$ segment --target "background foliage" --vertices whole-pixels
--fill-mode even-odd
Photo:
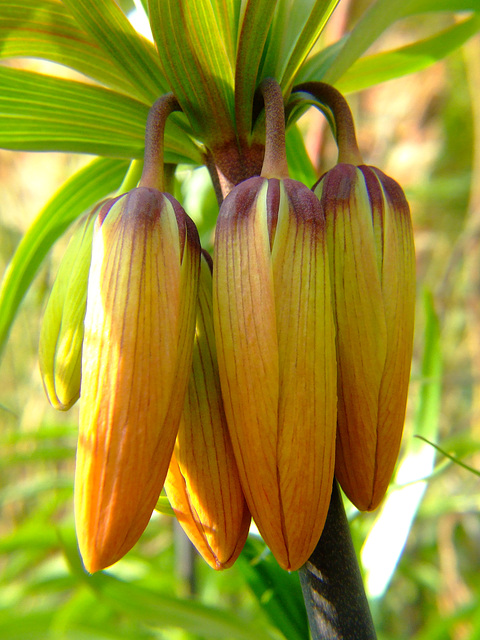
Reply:
[[[0,272],[5,274],[0,297],[0,338],[5,347],[0,372],[0,638],[86,638],[150,638],[299,639],[308,637],[297,576],[281,572],[261,541],[253,534],[234,568],[215,574],[198,558],[182,563],[191,554],[169,516],[156,514],[137,546],[111,570],[89,578],[80,566],[73,529],[72,498],[77,409],[58,415],[44,399],[36,358],[41,315],[67,240],[69,225],[84,209],[120,184],[130,158],[142,157],[144,123],[149,104],[157,97],[151,86],[167,89],[148,40],[139,40],[110,2],[92,4],[86,0],[5,0],[0,11],[0,146],[15,150],[0,153]],[[478,13],[455,14],[451,11],[480,10],[477,0],[342,2],[297,80],[321,76],[348,93],[366,162],[380,167],[404,186],[412,207],[417,248],[418,292],[415,353],[403,450],[392,489],[381,511],[369,515],[349,510],[354,541],[359,552],[379,637],[384,640],[400,638],[470,640],[480,637],[480,489],[478,477],[414,436],[421,435],[472,467],[480,470],[480,51]],[[334,146],[320,114],[309,111],[289,134],[289,156],[292,172],[307,182],[334,163]],[[205,172],[182,164],[178,171],[177,194],[198,224],[204,246],[210,243],[217,206]],[[180,117],[168,128],[168,159],[179,162],[199,162],[198,149]],[[87,36],[79,18],[82,7],[97,5],[117,27],[117,41],[104,32]],[[45,58],[74,67],[98,81],[87,85],[78,73],[26,58]],[[298,160],[302,155],[299,130],[316,171]],[[32,28],[32,23],[51,26],[51,38]],[[25,150],[56,150],[56,154],[28,154]],[[71,181],[47,203],[67,177]],[[105,155],[98,160],[81,154]],[[127,12],[130,2],[120,3]]]

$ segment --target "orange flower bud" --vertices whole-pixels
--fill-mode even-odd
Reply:
[[[191,365],[200,256],[200,249],[196,227],[173,198],[152,188],[140,187],[109,203],[101,209],[95,226],[88,289],[83,352],[80,421],[75,482],[75,517],[79,546],[87,571],[94,572],[113,564],[133,546],[147,525],[162,488],[170,461],[181,415]]]
[[[338,372],[338,424],[335,474],[348,497],[361,510],[375,509],[386,492],[398,455],[405,416],[413,338],[415,287],[415,263],[413,235],[409,207],[402,190],[396,182],[374,167],[339,164],[323,176],[314,189],[325,212],[336,329]]]
[[[336,369],[334,327],[330,290],[324,216],[318,201],[310,190],[294,180],[252,178],[235,187],[222,204],[216,231],[214,279],[214,318],[220,376],[227,420],[244,490],[251,513],[262,535],[282,567],[291,570],[297,569],[308,559],[320,537],[328,510],[333,480],[336,415]]]
[[[212,304],[212,281],[211,268],[203,257],[200,280],[192,371],[187,391],[186,399],[173,456],[165,484],[167,495],[181,525],[199,552],[214,569],[223,569],[232,565],[242,549],[248,534],[251,518],[244,497],[230,439],[227,428],[221,393],[213,329]]]

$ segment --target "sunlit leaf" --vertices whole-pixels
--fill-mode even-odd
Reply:
[[[243,550],[237,562],[240,569],[251,589],[273,624],[280,630],[287,640],[303,640],[308,637],[309,633],[308,621],[297,571],[290,573],[281,569],[274,557],[261,540],[250,536],[247,540]]]
[[[254,94],[257,82],[257,75],[264,51],[264,47],[274,13],[271,0],[249,0],[243,5],[235,74],[235,109],[237,121],[237,130],[243,132],[250,132],[251,128],[252,108]],[[280,47],[277,52],[281,51]]]
[[[4,0],[0,5],[0,58],[28,57],[49,60],[72,68],[106,85],[134,95],[136,90],[129,82],[120,67],[107,58],[103,49],[87,33],[82,30],[63,4],[56,0]]]
[[[295,75],[322,31],[338,0],[302,0],[298,2],[294,0],[279,0],[269,36],[265,59],[261,72],[261,78],[268,77],[275,77],[288,92],[291,88],[293,79]]]
[[[462,45],[467,40],[480,30],[480,14],[476,14],[470,18],[443,31],[429,38],[398,49],[361,58],[342,76],[336,86],[341,92],[346,93],[363,89],[388,80],[421,70],[443,58]]]
[[[152,29],[158,49],[161,53],[160,59],[165,75],[171,88],[187,116],[196,135],[210,146],[212,140],[218,145],[235,139],[234,128],[234,61],[228,56],[231,55],[230,46],[224,44],[222,31],[225,27],[225,20],[219,16],[210,0],[149,0],[149,5]]]
[[[416,437],[428,444],[450,460],[464,469],[475,475],[480,477],[480,470],[478,470],[469,465],[468,465],[463,462],[458,458],[449,453],[443,448],[424,437],[417,435]]]
[[[264,48],[263,61],[258,73],[257,83],[268,77],[273,77],[279,82],[285,95],[289,94],[295,81],[298,72],[319,36],[339,0],[302,0],[298,2],[294,0],[280,0],[277,4],[270,31]],[[256,131],[261,130],[263,119],[259,118],[255,124]],[[249,109],[247,104],[243,109]]]
[[[44,151],[49,150],[83,153],[129,158],[142,158],[144,149],[145,126],[149,108],[146,104],[107,89],[78,82],[6,67],[0,67],[0,137],[3,147],[14,150]],[[185,134],[172,122],[168,122],[165,144],[166,160],[170,162],[185,162],[200,160],[197,149]]]
[[[264,625],[253,624],[231,611],[205,605],[197,601],[178,598],[163,593],[158,590],[147,589],[136,585],[132,582],[124,582],[105,572],[100,572],[90,576],[83,570],[76,546],[72,546],[71,541],[64,539],[64,550],[73,573],[104,602],[108,604],[115,610],[145,625],[160,629],[171,628],[179,628],[208,640],[218,639],[241,640],[280,640],[281,636],[274,630]]]
[[[281,79],[281,85],[289,91],[292,87],[294,80],[296,74],[320,35],[325,25],[339,1],[340,0],[317,0],[312,9],[309,17],[298,36],[296,40],[294,48],[288,62],[286,69],[282,72]]]
[[[44,258],[57,239],[63,234],[70,224],[88,208],[118,187],[128,166],[128,162],[124,160],[98,159],[76,174],[64,184],[40,213],[23,238],[12,259],[4,276],[0,291],[0,353],[4,346],[11,326],[23,298],[31,284]]]
[[[343,46],[322,79],[331,84],[336,84],[353,64],[386,29],[400,19],[422,12],[446,10],[451,11],[473,10],[478,8],[478,0],[443,0],[439,3],[435,0],[392,0],[377,0],[363,15],[351,33],[346,39]]]
[[[147,102],[152,103],[169,89],[160,68],[158,56],[153,44],[137,33],[123,12],[114,0],[66,0],[62,0],[83,29],[92,36],[113,63],[121,68],[130,81],[138,90]]]
[[[287,156],[289,169],[290,177],[301,182],[310,187],[317,181],[319,177],[316,173],[311,161],[306,151],[303,138],[297,126],[293,125],[287,130],[286,139]]]

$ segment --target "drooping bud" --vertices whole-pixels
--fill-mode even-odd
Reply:
[[[286,176],[283,103],[279,87],[271,80],[264,89],[267,129],[267,144],[262,177],[250,178],[233,189],[221,206],[216,230],[214,273],[214,321],[221,383],[227,421],[247,503],[260,532],[281,566],[290,570],[298,569],[310,556],[322,532],[331,495],[333,477],[336,421],[336,368],[334,327],[329,278],[324,216],[319,202],[308,188]]]
[[[211,267],[203,256],[199,288],[195,338],[192,368],[182,417],[173,454],[165,484],[167,495],[178,519],[191,541],[209,565],[216,569],[223,569],[232,565],[242,549],[247,537],[251,518],[245,500],[227,428],[221,393],[213,329],[212,306],[212,282]]]
[[[110,565],[123,556],[135,543],[147,525],[163,485],[175,442],[191,365],[200,254],[198,235],[194,225],[177,202],[170,196],[148,187],[139,187],[102,209],[95,226],[89,278],[83,354],[82,396],[75,482],[75,515],[79,546],[87,570],[93,572]]]
[[[81,357],[84,329],[84,321],[86,305],[88,275],[90,266],[93,229],[96,216],[102,202],[79,225],[71,239],[61,263],[45,310],[40,334],[39,359],[41,375],[47,397],[53,407],[59,410],[67,410],[79,399],[81,378]]]
[[[326,214],[329,257],[336,326],[338,371],[338,424],[335,474],[348,497],[362,511],[376,508],[386,492],[398,456],[405,415],[412,352],[415,296],[415,261],[413,235],[409,207],[402,190],[396,182],[375,168],[341,163],[325,174],[314,189]]]

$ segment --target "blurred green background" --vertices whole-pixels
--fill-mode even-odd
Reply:
[[[348,98],[356,119],[359,144],[367,164],[376,165],[401,183],[411,204],[417,249],[418,293],[415,350],[403,447],[393,487],[382,507],[373,514],[359,514],[347,504],[354,542],[360,556],[379,639],[470,640],[480,639],[480,478],[415,436],[423,436],[474,469],[480,470],[480,64],[480,39],[478,35],[444,61],[414,75],[396,79]],[[38,337],[42,313],[68,238],[63,239],[50,254],[23,303],[4,354],[0,370],[0,639],[162,638],[172,640],[192,638],[300,638],[305,633],[301,613],[291,632],[274,629],[276,591],[298,595],[298,579],[276,571],[270,554],[254,535],[236,566],[217,574],[191,552],[169,516],[156,513],[137,546],[106,574],[90,578],[84,574],[77,554],[73,525],[72,495],[78,408],[61,415],[49,406],[43,393],[37,362]],[[90,158],[60,154],[31,154],[0,151],[0,274],[4,271],[23,233],[59,185]],[[307,147],[319,174],[334,163],[334,145],[318,112],[308,112],[299,122]],[[377,47],[400,46],[436,27],[417,18],[389,31]],[[355,2],[348,13],[336,14],[325,36],[335,41],[355,17]],[[191,198],[186,207],[201,225],[204,243],[211,233],[211,221]],[[202,173],[181,170],[180,190],[187,199],[189,179],[205,185]],[[251,571],[252,560],[264,568],[262,585]],[[207,187],[206,201],[214,200]]]

